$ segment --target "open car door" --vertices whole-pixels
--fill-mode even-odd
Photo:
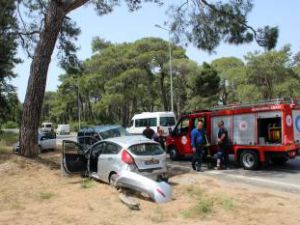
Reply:
[[[84,153],[84,148],[78,143],[73,141],[67,140],[63,140],[62,163],[63,168],[66,173],[71,174],[76,173],[85,174],[87,170],[87,160]]]

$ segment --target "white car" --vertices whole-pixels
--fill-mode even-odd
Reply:
[[[41,133],[39,133],[38,136],[38,143],[39,151],[40,153],[45,150],[55,150],[56,148],[56,137],[54,136],[49,135],[45,135]],[[13,145],[13,151],[17,153],[19,152],[19,142],[18,142]]]
[[[159,144],[142,136],[125,136],[121,137],[117,137],[107,139],[97,142],[86,150],[83,146],[76,142],[68,140],[63,140],[63,151],[62,164],[64,171],[70,174],[75,173],[87,174],[90,177],[109,183],[113,180],[123,171],[130,171],[155,180],[166,180],[167,178],[166,154]]]

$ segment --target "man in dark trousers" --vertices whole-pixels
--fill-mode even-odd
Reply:
[[[165,148],[165,137],[163,136],[163,132],[162,128],[158,126],[157,129],[157,134],[154,135],[153,140],[159,143],[164,150]]]
[[[153,129],[152,130],[148,124],[147,127],[144,129],[143,134],[146,138],[151,139],[152,139],[155,133]]]
[[[222,120],[218,122],[219,131],[218,132],[218,154],[217,165],[217,169],[221,169],[222,168],[227,169],[228,165],[229,158],[228,157],[228,149],[229,145],[228,136],[228,132],[224,126],[224,120],[223,122]]]
[[[198,121],[197,127],[192,130],[191,134],[191,138],[193,154],[192,164],[192,168],[197,171],[201,171],[201,167],[203,154],[203,147],[205,143],[205,131],[203,127],[203,121]]]

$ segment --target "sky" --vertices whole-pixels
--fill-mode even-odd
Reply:
[[[94,37],[98,36],[114,43],[131,42],[146,37],[159,37],[168,41],[168,32],[158,28],[154,24],[164,25],[162,24],[169,19],[166,12],[170,4],[180,4],[181,0],[165,0],[164,6],[160,7],[156,5],[148,3],[143,5],[143,8],[136,12],[129,12],[126,6],[117,7],[111,14],[99,17],[91,6],[84,6],[71,13],[69,17],[73,19],[81,29],[81,33],[76,44],[81,48],[78,52],[78,57],[82,60],[88,58],[92,55],[91,46],[91,42]],[[300,25],[300,0],[255,0],[253,9],[248,18],[249,24],[254,27],[262,27],[266,25],[275,26],[279,26],[279,37],[277,49],[281,48],[286,44],[290,44],[294,53],[300,51],[300,35],[298,32]],[[200,64],[204,62],[210,62],[217,58],[233,56],[241,58],[249,52],[264,50],[254,43],[236,46],[223,43],[217,48],[213,54],[209,54],[192,46],[187,47],[187,56]],[[21,102],[23,102],[25,97],[30,67],[31,60],[27,58],[23,49],[19,48],[18,55],[24,62],[16,66],[15,71],[17,77],[10,82],[16,87],[18,95]],[[48,73],[46,91],[55,91],[59,85],[58,76],[64,72],[58,65],[58,60],[54,52]]]

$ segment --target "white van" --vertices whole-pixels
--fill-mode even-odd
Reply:
[[[173,129],[176,123],[175,114],[172,112],[142,112],[144,113],[134,115],[130,123],[130,125],[127,129],[127,132],[131,134],[142,134],[147,125],[149,125],[156,133],[157,131],[157,127],[159,126],[163,129],[164,133],[164,137],[165,136],[169,134],[169,128]]]
[[[43,122],[42,125],[41,131],[44,132],[52,132],[53,130],[53,124],[50,122]]]
[[[57,135],[66,135],[70,134],[70,125],[68,124],[59,124],[56,131]]]

